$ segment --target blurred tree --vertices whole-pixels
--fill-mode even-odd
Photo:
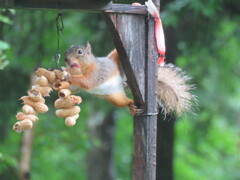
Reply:
[[[31,170],[30,172],[31,167],[31,163],[32,147],[33,142],[34,138],[34,129],[31,129],[31,130],[23,132],[23,136],[21,146],[21,155],[19,163],[19,180],[30,180],[31,174]]]
[[[93,114],[89,117],[88,124],[89,130],[90,142],[92,145],[91,149],[89,150],[88,157],[88,179],[91,180],[96,180],[94,179],[103,180],[114,180],[115,178],[115,168],[113,158],[113,154],[115,127],[115,111],[111,109],[109,113],[108,111],[104,113],[103,111],[92,113]]]
[[[177,123],[175,153],[176,157],[174,170],[176,179],[238,179],[240,175],[236,169],[237,149],[235,148],[237,143],[236,128],[237,119],[239,118],[239,103],[232,99],[239,99],[239,93],[238,88],[240,83],[235,72],[240,72],[238,60],[239,52],[234,48],[240,47],[239,40],[239,29],[236,22],[240,19],[234,8],[228,8],[234,5],[239,8],[239,2],[235,1],[192,1],[182,0],[180,1],[175,1],[167,5],[162,14],[163,20],[165,27],[172,26],[176,28],[177,47],[179,54],[176,59],[178,65],[194,77],[193,81],[197,86],[196,94],[199,96],[199,111],[197,117],[193,119],[189,122],[185,116]],[[225,159],[224,163],[220,166],[214,159]],[[223,148],[217,148],[215,143],[220,143]],[[231,170],[229,170],[229,162],[231,165]],[[226,126],[222,130],[220,126]],[[227,137],[222,140],[221,136]],[[180,121],[184,121],[183,125]],[[213,167],[210,171],[209,167]]]

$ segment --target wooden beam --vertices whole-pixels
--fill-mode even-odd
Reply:
[[[106,9],[105,12],[112,13],[130,14],[135,14],[146,15],[148,14],[147,9],[145,5],[138,6],[134,6],[125,4],[111,4],[113,5],[109,6],[109,9]]]
[[[0,7],[6,8],[19,9],[52,9],[71,10],[77,10],[96,11],[100,11],[111,8],[112,4],[110,0],[0,0]]]
[[[119,54],[124,71],[127,77],[127,81],[132,91],[134,98],[135,104],[138,106],[143,106],[144,102],[145,86],[144,82],[145,78],[145,62],[146,52],[145,54],[146,48],[146,16],[120,14],[110,13],[104,12],[103,16],[110,32],[112,36],[115,46]]]
[[[127,4],[114,4],[109,0],[49,0],[0,0],[0,6],[1,8],[22,9],[50,9],[59,10],[57,9],[66,10],[80,10],[94,12],[100,12],[105,11],[110,13],[111,12],[125,14],[140,14],[147,15],[147,10],[145,5],[139,6],[134,6]]]

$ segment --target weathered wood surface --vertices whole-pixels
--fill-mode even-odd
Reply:
[[[104,12],[104,17],[111,33],[116,47],[120,55],[122,65],[125,71],[128,81],[128,83],[131,88],[136,104],[144,102],[143,107],[145,111],[142,115],[136,116],[134,118],[134,134],[133,157],[133,165],[132,180],[156,180],[156,152],[157,118],[157,99],[156,94],[157,72],[157,56],[154,35],[154,20],[141,15],[129,15]]]
[[[143,14],[147,15],[147,10],[145,5],[139,6],[134,6],[126,4],[114,4],[109,0],[49,0],[0,0],[0,8],[24,9],[52,9],[73,10],[80,10],[96,12],[102,12],[102,11],[118,13],[127,14]]]
[[[107,7],[110,9],[106,9],[105,12],[112,13],[129,14],[135,14],[146,15],[148,14],[147,9],[145,5],[138,6],[134,6],[125,4],[111,4],[113,5]]]
[[[140,116],[134,116],[134,145],[133,156],[134,154],[133,161],[133,180],[156,180],[156,150],[157,128],[157,98],[156,94],[157,72],[157,56],[153,29],[154,25],[154,21],[151,17],[148,21],[148,32],[147,36],[148,40],[146,52],[147,52],[146,63],[145,86],[145,110],[144,115]]]
[[[103,16],[108,26],[108,28],[112,36],[116,49],[118,50],[122,65],[126,75],[128,84],[130,87],[135,100],[136,105],[141,106],[144,104],[143,97],[145,93],[145,61],[146,53],[145,55],[146,47],[146,16],[132,15],[119,14],[111,13],[103,13]]]
[[[0,0],[0,7],[9,8],[20,9],[24,9],[28,8],[33,9],[64,9],[83,10],[90,10],[99,11],[104,9],[108,9],[110,8],[112,3],[111,2],[110,0]]]

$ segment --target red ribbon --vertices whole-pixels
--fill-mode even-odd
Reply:
[[[159,65],[163,64],[165,59],[165,50],[166,52],[165,43],[164,31],[163,30],[161,18],[160,19],[159,13],[156,7],[151,0],[147,0],[149,1],[144,4],[146,4],[148,8],[148,12],[155,18],[155,36],[157,48],[158,54],[159,52],[158,65]]]
[[[158,59],[158,63],[159,65],[163,63],[164,63],[165,57],[165,50],[166,52],[165,45],[165,39],[163,30],[162,23],[160,18],[155,18],[155,36],[156,40],[157,50],[160,56]]]

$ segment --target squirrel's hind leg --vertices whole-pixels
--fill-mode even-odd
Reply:
[[[128,98],[124,92],[119,92],[117,93],[116,93],[109,95],[106,96],[107,100],[114,105],[118,107],[129,107],[130,111],[130,112],[132,115],[136,115],[142,113],[143,111],[142,109],[138,109],[136,105],[135,105],[133,100]]]
[[[129,105],[130,113],[133,115],[138,115],[143,113],[144,111],[144,110],[138,107],[133,103],[135,102],[133,102]]]

